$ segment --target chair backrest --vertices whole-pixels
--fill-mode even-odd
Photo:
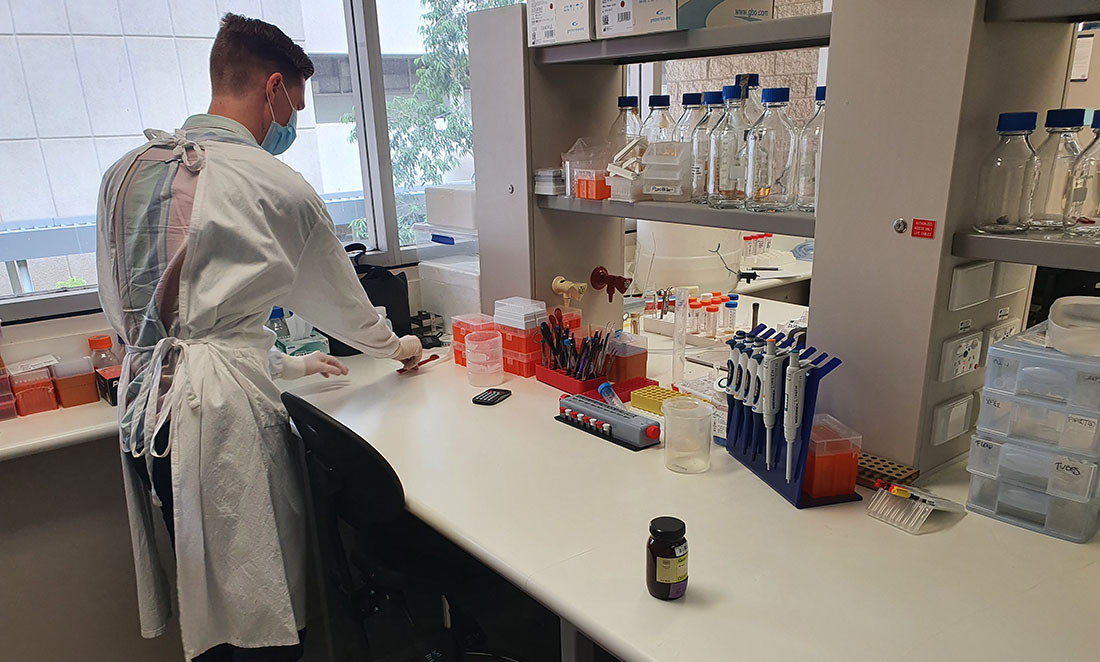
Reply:
[[[329,476],[328,492],[336,515],[353,527],[360,530],[373,524],[391,521],[401,516],[405,508],[405,497],[400,479],[388,461],[365,440],[321,410],[296,395],[283,393],[281,398],[304,443],[311,480],[315,480],[319,469]],[[321,486],[313,485],[315,491]]]

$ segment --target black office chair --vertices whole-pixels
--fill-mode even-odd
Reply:
[[[291,393],[280,396],[303,442],[310,503],[321,571],[322,599],[330,644],[338,661],[370,660],[366,619],[388,603],[396,603],[411,623],[403,592],[442,595],[443,622],[452,659],[459,660],[469,654],[480,660],[512,660],[506,657],[471,649],[483,637],[475,624],[462,630],[452,626],[449,599],[456,599],[503,580],[407,511],[401,481],[387,460],[366,441],[322,411]]]

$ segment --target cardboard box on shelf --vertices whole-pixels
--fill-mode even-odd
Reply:
[[[598,0],[527,0],[528,42],[530,46],[545,46],[555,44],[594,40],[593,6]]]
[[[596,27],[596,38],[600,39],[677,30],[677,0],[599,0],[599,15]]]
[[[677,25],[679,29],[689,29],[740,24],[746,22],[754,22],[773,18],[774,0],[677,0]]]

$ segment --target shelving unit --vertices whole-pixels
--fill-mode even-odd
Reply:
[[[956,257],[986,259],[1056,268],[1100,272],[1100,240],[1056,235],[1027,234],[1017,235],[993,235],[970,232],[954,234],[952,252]]]
[[[536,64],[624,64],[803,48],[827,46],[830,39],[831,13],[813,15],[702,29],[674,31],[559,45],[533,49]]]
[[[1075,23],[1080,21],[1100,19],[1100,4],[1093,0],[988,0],[984,18],[988,22],[1022,22],[1026,21]]]
[[[814,237],[814,214],[802,212],[778,212],[774,213],[754,212],[737,209],[715,209],[702,205],[650,201],[633,203],[608,200],[589,200],[557,196],[541,196],[536,197],[539,208],[610,217],[623,217],[756,232],[767,232],[804,237]]]

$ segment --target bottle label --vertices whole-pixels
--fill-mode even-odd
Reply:
[[[666,584],[677,584],[688,581],[688,548],[686,542],[673,549],[674,557],[656,557],[656,582]]]
[[[643,187],[643,192],[647,194],[670,195],[682,195],[682,186],[678,185],[647,185]]]

